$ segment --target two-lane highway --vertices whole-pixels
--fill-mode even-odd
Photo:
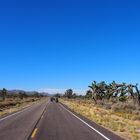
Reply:
[[[89,124],[85,121],[72,112],[68,109],[63,106],[64,105],[57,103],[53,102],[48,105],[46,110],[41,118],[40,122],[38,124],[34,130],[31,136],[30,140],[122,140],[121,138],[117,136],[105,129],[99,126],[96,128],[100,127],[101,132],[96,129],[95,126],[93,128],[93,124]],[[107,133],[107,137],[106,135]]]
[[[105,129],[93,122],[71,111],[70,109],[59,103],[52,102],[46,101],[41,101],[41,102],[15,114],[9,116],[2,119],[0,119],[0,140],[122,140],[120,137]]]

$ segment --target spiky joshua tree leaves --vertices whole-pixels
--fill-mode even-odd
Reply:
[[[97,81],[92,81],[94,82],[89,86],[91,93],[92,91],[91,95],[92,99],[97,103],[98,100],[105,100],[103,99],[111,100],[109,99],[114,98],[118,100],[123,102],[126,101],[129,96],[130,96],[134,99],[136,99],[136,97],[139,104],[140,106],[140,93],[138,89],[138,85],[136,84],[137,85],[128,84],[128,85],[125,83],[119,84],[114,81],[110,84],[107,84],[103,81],[99,83],[95,82]]]

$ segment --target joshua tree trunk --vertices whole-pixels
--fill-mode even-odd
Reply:
[[[137,93],[138,99],[138,103],[140,106],[140,93],[137,86],[135,86]]]
[[[127,91],[130,95],[131,96],[134,103],[135,103],[134,93],[133,88],[136,86],[134,86],[130,84],[129,86],[128,84],[128,90]]]
[[[94,96],[92,96],[93,101],[94,99],[95,104],[97,104],[97,102]]]

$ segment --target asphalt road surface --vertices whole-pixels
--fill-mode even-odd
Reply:
[[[0,140],[122,140],[120,137],[91,121],[73,112],[68,108],[62,104],[53,102],[44,101],[40,103],[26,109],[18,113],[0,120]]]
[[[38,119],[39,118],[46,107],[47,103],[47,101],[41,101],[41,102],[31,106],[31,107],[25,109],[21,111],[16,113],[0,119],[0,140],[27,140],[29,136],[30,133],[32,133],[32,129],[33,130],[36,123],[37,123]]]

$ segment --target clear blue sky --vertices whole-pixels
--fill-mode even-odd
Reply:
[[[140,83],[140,4],[139,0],[90,0],[92,1],[86,0],[44,0],[19,0],[7,0],[3,1],[0,1],[0,88],[4,87],[9,89],[18,88],[29,90],[35,90],[45,88],[68,89],[66,88],[82,89],[86,89],[89,84],[94,80],[100,81],[104,80],[109,83],[113,80],[120,82]]]

